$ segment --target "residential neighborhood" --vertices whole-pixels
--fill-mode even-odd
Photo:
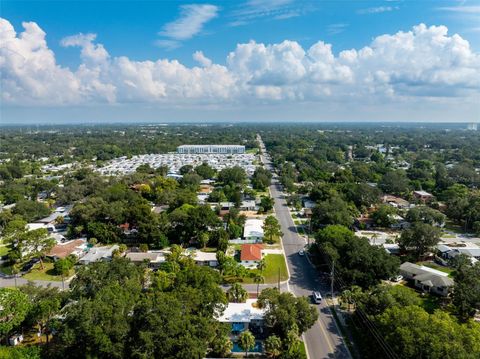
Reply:
[[[372,328],[351,322],[362,310],[373,324],[386,309],[375,309],[381,298],[404,298],[415,307],[405,309],[433,315],[439,311],[449,313],[448,321],[460,318],[459,329],[465,321],[480,322],[475,302],[476,271],[480,257],[480,240],[473,223],[456,217],[452,210],[457,193],[447,186],[446,193],[412,189],[387,172],[376,182],[318,182],[302,179],[299,173],[302,165],[276,159],[281,154],[273,146],[270,154],[262,136],[254,134],[253,148],[231,149],[227,146],[220,153],[209,145],[184,149],[161,156],[118,157],[95,165],[88,161],[56,172],[55,187],[35,196],[2,206],[1,287],[19,290],[24,301],[37,300],[28,293],[45,290],[56,298],[63,292],[69,295],[95,287],[107,277],[125,273],[124,279],[141,277],[135,284],[138,295],[175,293],[178,298],[185,296],[184,290],[204,292],[204,288],[216,298],[205,318],[223,340],[204,350],[211,356],[267,356],[275,348],[313,357],[327,357],[334,342],[340,359],[365,355],[354,333],[360,329],[368,333]],[[52,330],[23,323],[8,330],[8,340],[12,347],[28,348],[36,337],[51,341],[56,347],[66,339]],[[335,172],[344,174],[359,166],[376,166],[366,158],[356,159],[357,147],[351,146]],[[55,313],[67,313],[76,302],[60,300]],[[297,308],[288,319],[281,316],[282,306]],[[287,332],[275,322],[276,316],[288,321]],[[460,294],[469,305],[457,309]],[[474,195],[464,199],[477,208]],[[189,280],[190,276],[206,277],[198,282]],[[390,330],[400,323],[391,323],[384,330]],[[289,336],[296,338],[293,344],[286,344]],[[61,320],[64,331],[70,325]],[[455,190],[470,191],[466,186]]]

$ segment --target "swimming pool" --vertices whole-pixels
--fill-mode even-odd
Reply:
[[[249,350],[249,353],[255,352],[259,352],[259,353],[263,352],[263,348],[262,341],[258,341],[260,340],[256,341],[255,340],[255,345],[253,349]],[[246,350],[241,349],[238,342],[233,342],[233,347],[231,351],[231,352],[236,353],[246,352],[244,351]]]

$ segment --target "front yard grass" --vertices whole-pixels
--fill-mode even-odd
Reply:
[[[36,264],[32,270],[28,273],[23,276],[24,279],[29,280],[33,280],[56,281],[62,281],[62,276],[56,274],[54,270],[54,263],[44,262],[44,269],[41,269],[40,263]],[[66,279],[74,274],[74,270],[71,270],[68,276],[63,277]]]
[[[201,248],[200,251],[202,252],[211,253],[215,253],[217,252],[217,248],[215,247],[204,247],[206,248]]]
[[[263,271],[264,283],[274,283],[278,282],[279,274],[280,272],[280,281],[284,281],[288,279],[288,273],[287,269],[284,255],[280,254],[268,254],[264,257],[266,262],[266,269]],[[254,283],[253,278],[249,277],[244,277],[244,283]],[[261,274],[258,268],[250,271],[256,274]]]
[[[462,234],[466,233],[463,226],[457,224],[452,222],[452,221],[447,220],[443,229],[447,231],[450,231],[458,234]]]

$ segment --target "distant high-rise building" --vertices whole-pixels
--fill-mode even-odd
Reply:
[[[241,154],[245,153],[245,146],[241,145],[182,145],[177,147],[177,153],[182,154]]]
[[[468,130],[477,131],[477,128],[478,124],[476,123],[469,123],[467,127]]]

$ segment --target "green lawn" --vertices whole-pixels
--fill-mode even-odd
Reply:
[[[40,264],[36,264],[32,270],[28,273],[23,276],[24,279],[29,280],[35,280],[56,281],[61,281],[63,277],[56,275],[54,269],[53,270],[54,264],[52,263],[44,263],[44,268],[42,271]],[[73,269],[70,274],[66,278],[74,274]]]
[[[281,254],[267,254],[265,257],[266,264],[266,268],[263,273],[263,276],[265,280],[265,283],[277,283],[279,274],[280,271],[280,281],[284,281],[288,279],[288,273],[284,256]],[[253,283],[253,278],[248,277],[244,278],[244,283]],[[261,273],[256,268],[255,270],[251,270],[251,272],[256,273]]]
[[[217,252],[217,248],[215,247],[207,247],[200,249],[201,252],[205,252],[210,253],[215,252],[215,253]]]
[[[8,254],[10,249],[9,247],[4,245],[0,245],[0,257]]]
[[[307,357],[305,345],[303,341],[300,341],[300,349],[301,357],[302,359],[306,359]]]
[[[465,232],[465,230],[463,226],[456,224],[451,221],[447,220],[444,227],[444,230],[446,230],[459,234],[464,234]]]
[[[446,232],[442,232],[441,237],[442,238],[456,238],[456,236],[452,234]]]

